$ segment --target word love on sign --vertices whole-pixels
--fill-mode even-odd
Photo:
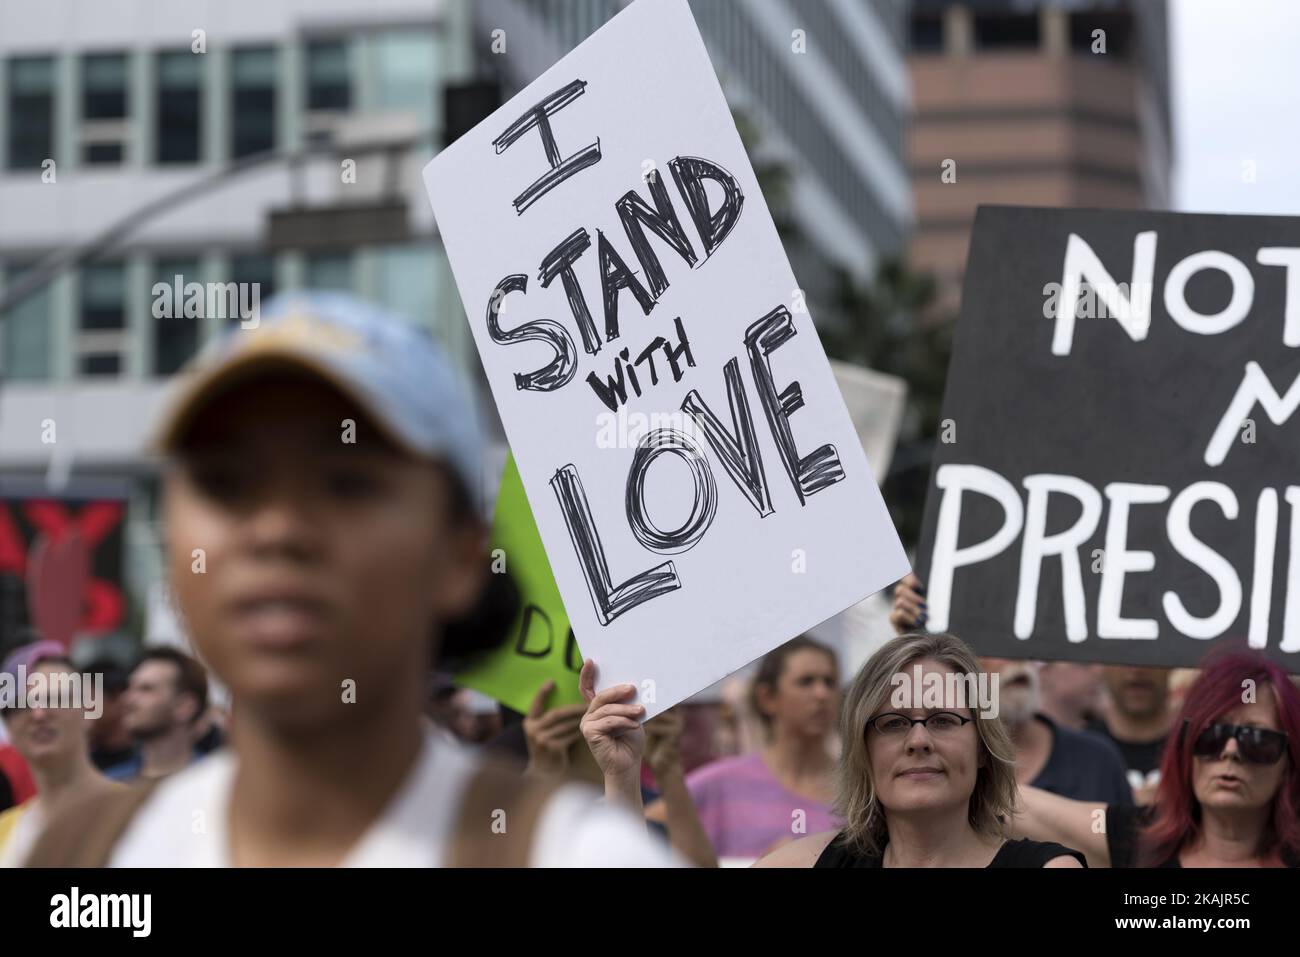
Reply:
[[[426,186],[470,322],[577,644],[600,665],[600,684],[635,683],[651,716],[896,580],[908,566],[685,0],[639,0],[425,168]]]
[[[985,655],[1195,667],[1218,642],[1247,643],[1300,672],[1300,488],[1296,471],[1300,402],[1300,218],[987,207],[978,213],[944,408],[949,434],[939,443],[922,540],[922,573],[928,587],[929,625],[965,636]]]

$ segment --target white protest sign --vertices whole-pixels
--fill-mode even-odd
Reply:
[[[889,465],[896,446],[906,404],[907,384],[902,378],[846,362],[831,360],[831,368],[864,451],[867,455],[877,482],[883,483],[888,474]]]
[[[909,568],[702,42],[686,0],[638,0],[424,169],[426,186],[493,393],[579,646],[600,667],[599,686],[633,682],[650,717],[903,576]]]

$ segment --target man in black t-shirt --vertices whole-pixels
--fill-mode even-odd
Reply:
[[[1136,803],[1146,805],[1152,800],[1159,777],[1159,767],[1172,718],[1169,706],[1170,669],[1127,666],[1108,666],[1103,669],[1104,680],[1108,693],[1108,701],[1104,710],[1104,720],[1090,723],[1088,729],[1108,738],[1115,744],[1124,758],[1128,778]]]
[[[1016,748],[1017,780],[1073,800],[1129,805],[1133,801],[1121,755],[1109,740],[1086,731],[1078,731],[1058,724],[1041,711],[1038,663],[986,657],[981,659],[982,666],[999,677],[999,713]]]
[[[1110,742],[1092,733],[1078,731],[1057,725],[1044,714],[1036,714],[1035,721],[1048,725],[1053,734],[1053,746],[1047,763],[1031,783],[1035,786],[1066,797],[1078,795],[1080,800],[1097,800],[1120,806],[1132,804],[1132,800],[1124,772],[1122,759]]]

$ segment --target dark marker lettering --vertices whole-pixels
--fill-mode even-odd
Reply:
[[[785,468],[802,506],[807,497],[845,478],[836,449],[830,444],[823,445],[805,457],[800,458],[788,420],[789,416],[804,405],[799,382],[793,382],[778,396],[773,379],[769,359],[770,354],[796,334],[790,313],[783,307],[779,307],[748,327],[745,337],[753,374],[762,404]]]
[[[549,615],[541,608],[533,604],[525,606],[515,649],[516,653],[526,657],[537,658],[543,658],[550,654],[553,641],[553,626]],[[545,645],[541,648],[530,647],[529,640],[531,636],[533,621],[535,616],[540,619],[539,626],[544,628]]]
[[[689,341],[685,333],[680,316],[674,318],[674,323],[679,342],[675,349],[665,341],[663,348],[672,371],[674,382],[680,381],[684,373],[678,362],[678,358],[684,354],[687,366],[691,368],[695,367],[695,361],[691,352]]]
[[[606,334],[607,341],[612,341],[619,336],[618,301],[620,291],[625,288],[630,289],[645,315],[649,315],[656,303],[601,231],[597,230],[597,248],[602,287]]]
[[[558,245],[543,259],[539,273],[539,279],[543,288],[547,288],[558,274],[561,278],[571,311],[579,328],[585,351],[594,355],[600,350],[601,342],[576,276],[572,268],[573,263],[582,256],[591,244],[590,237],[585,229],[579,228]]]
[[[697,263],[697,258],[660,177],[653,172],[646,178],[656,207],[652,209],[633,189],[617,201],[616,209],[655,299],[659,299],[669,285],[659,260],[652,249],[645,231],[645,226],[667,243],[692,269]]]
[[[658,336],[647,345],[638,356],[634,364],[639,364],[644,361],[648,361],[652,385],[658,385],[658,379],[653,356],[655,350],[666,345],[666,341],[662,336]]]
[[[616,618],[640,604],[681,587],[673,562],[668,561],[640,573],[613,588],[604,551],[576,468],[570,464],[558,469],[550,483],[556,495],[590,592],[596,614],[602,625],[607,625]]]
[[[627,347],[620,351],[619,356],[627,366],[627,373],[631,385],[637,398],[641,395],[641,391],[635,371],[630,361],[630,351]]]
[[[669,166],[675,181],[701,238],[706,258],[718,248],[737,223],[744,203],[743,194],[734,176],[721,166],[703,158],[683,156],[670,161]],[[717,211],[710,213],[708,199],[704,183],[708,178],[722,186],[723,198]]]
[[[584,661],[576,643],[576,639],[571,626],[568,631],[565,655],[565,659],[566,667],[575,674],[580,674]]]
[[[734,437],[703,400],[697,390],[691,390],[683,401],[682,410],[692,416],[733,481],[763,518],[773,512],[770,496],[752,417],[740,376],[738,359],[733,357],[726,364],[724,372]]]
[[[606,383],[602,383],[599,374],[594,371],[589,374],[586,379],[602,402],[612,411],[617,411],[619,405],[627,402],[627,394],[623,371],[624,365],[616,360],[615,365],[616,378],[612,375],[606,377]]]
[[[552,391],[562,387],[572,380],[577,370],[576,350],[571,336],[560,323],[549,320],[534,320],[509,331],[503,331],[499,325],[498,314],[505,296],[513,292],[526,293],[528,277],[522,274],[515,274],[506,277],[498,284],[490,299],[487,311],[486,322],[490,337],[497,343],[506,344],[527,341],[546,341],[555,351],[555,358],[541,369],[528,373],[516,373],[514,377],[517,390]]]
[[[537,180],[513,201],[516,211],[520,214],[549,191],[571,176],[601,160],[600,139],[566,159],[561,157],[550,121],[550,117],[585,92],[586,81],[576,80],[548,96],[513,123],[492,142],[498,156],[531,129],[537,128],[551,169]]]
[[[628,478],[625,501],[629,523],[636,538],[649,549],[663,553],[679,553],[691,549],[706,533],[716,513],[717,499],[716,483],[702,451],[685,433],[672,429],[657,429],[644,437],[635,451]],[[647,514],[645,498],[645,476],[654,460],[666,452],[676,455],[686,462],[693,480],[694,494],[691,512],[680,528],[665,532],[656,527]]]

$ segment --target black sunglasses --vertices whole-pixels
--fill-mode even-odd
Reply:
[[[1251,726],[1217,722],[1206,727],[1194,741],[1192,751],[1195,756],[1203,758],[1218,758],[1229,739],[1236,739],[1239,751],[1244,761],[1256,764],[1270,765],[1278,762],[1285,753],[1288,737],[1282,732]],[[1180,736],[1185,736],[1190,722],[1185,721]]]

